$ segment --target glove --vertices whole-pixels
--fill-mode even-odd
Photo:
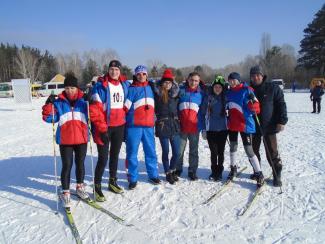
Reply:
[[[248,98],[252,103],[254,103],[258,101],[256,97],[253,93],[249,93]]]
[[[108,144],[109,140],[108,132],[107,131],[103,133],[100,133],[100,137],[102,141],[104,144]]]
[[[51,94],[46,101],[45,104],[53,104],[56,99],[57,96],[53,94]]]
[[[285,126],[281,124],[277,124],[276,127],[276,131],[279,132],[283,131]]]
[[[207,140],[207,134],[205,130],[202,130],[201,134],[203,139],[206,140]]]

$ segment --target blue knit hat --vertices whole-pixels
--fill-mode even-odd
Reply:
[[[228,79],[228,80],[233,79],[235,79],[239,81],[241,80],[240,74],[236,72],[233,72],[229,74]]]
[[[144,73],[148,74],[147,67],[143,65],[139,65],[135,68],[134,72],[136,76],[138,73]]]

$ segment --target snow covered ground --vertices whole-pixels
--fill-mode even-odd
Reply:
[[[105,174],[105,194],[108,200],[101,205],[135,225],[135,227],[126,227],[116,222],[109,217],[81,202],[74,200],[72,212],[84,243],[325,243],[325,225],[325,110],[320,114],[311,114],[311,104],[308,93],[286,93],[285,98],[287,102],[289,121],[284,132],[279,135],[280,152],[284,163],[283,186],[284,194],[278,195],[279,189],[268,184],[258,199],[244,216],[238,217],[239,213],[256,187],[255,183],[248,179],[251,169],[246,159],[242,145],[239,146],[238,158],[240,165],[248,165],[248,169],[221,195],[205,206],[200,204],[220,187],[221,183],[210,182],[206,179],[210,173],[210,155],[207,143],[201,139],[199,151],[200,157],[198,175],[200,179],[194,183],[187,180],[187,168],[184,169],[184,177],[174,186],[167,184],[164,180],[162,185],[155,186],[148,183],[143,162],[144,158],[141,151],[139,158],[141,162],[139,185],[134,191],[127,190],[127,182],[124,168],[125,150],[124,144],[121,151],[118,175],[120,184],[126,189],[124,196],[114,194],[107,191],[107,170]],[[0,243],[43,243],[75,243],[70,229],[61,208],[59,215],[55,215],[56,205],[52,137],[52,126],[41,121],[41,106],[44,102],[44,98],[34,100],[34,110],[30,111],[18,109],[11,99],[0,99]],[[89,149],[86,161],[86,175],[87,191],[91,193],[91,156]],[[226,153],[224,179],[228,173],[229,149],[227,146]],[[262,164],[266,176],[271,172],[265,159]],[[160,162],[161,148],[158,141],[155,142]],[[74,171],[72,171],[73,178],[71,188],[75,188]],[[159,163],[159,169],[163,178],[163,167]],[[94,148],[94,162],[97,158],[97,152]],[[60,172],[61,158],[57,157]]]

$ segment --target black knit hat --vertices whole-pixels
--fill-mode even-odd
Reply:
[[[108,68],[115,67],[121,69],[122,65],[120,61],[116,60],[112,60],[112,62],[111,60],[108,67],[110,67]]]
[[[261,67],[258,65],[251,67],[250,72],[250,76],[257,74],[259,74],[263,76],[263,72]]]
[[[228,79],[228,80],[233,79],[235,79],[239,81],[241,80],[240,74],[236,72],[233,72],[229,74]]]
[[[78,89],[78,79],[74,76],[70,74],[69,74],[65,77],[64,82],[64,87],[77,87]]]

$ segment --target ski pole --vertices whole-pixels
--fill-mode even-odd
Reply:
[[[86,104],[87,102],[87,105],[88,120],[87,121],[88,125],[88,129],[90,137],[89,141],[90,147],[90,154],[91,160],[92,174],[93,190],[93,195],[94,201],[96,201],[95,192],[95,188],[94,171],[93,153],[92,146],[92,138],[93,140],[92,136],[91,127],[90,114],[89,103],[87,100]]]
[[[274,163],[273,163],[270,151],[268,147],[268,145],[265,138],[263,130],[262,130],[260,122],[258,117],[256,113],[257,112],[254,112],[255,118],[257,122],[259,129],[263,140],[264,146],[265,144],[266,153],[268,157],[270,160],[269,159],[270,164],[275,176],[278,177],[276,172],[275,169]],[[280,186],[280,194],[282,194],[283,193],[282,186]]]
[[[53,148],[54,162],[55,180],[56,199],[56,213],[54,214],[58,214],[59,197],[58,192],[58,188],[57,171],[57,164],[56,155],[55,138],[55,133],[54,116],[54,104],[52,104],[52,126]]]

